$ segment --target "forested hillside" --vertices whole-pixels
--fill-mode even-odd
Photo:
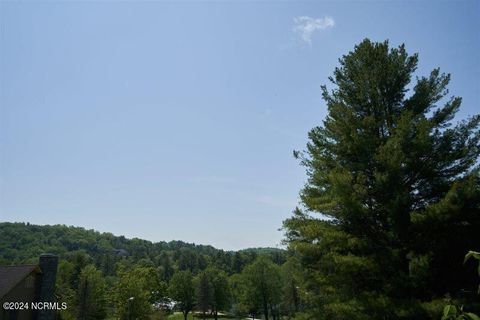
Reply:
[[[0,265],[36,263],[40,254],[48,252],[56,254],[63,258],[69,259],[77,255],[86,255],[106,274],[113,274],[115,263],[121,260],[134,261],[144,265],[161,266],[163,273],[162,277],[166,280],[170,278],[174,270],[188,270],[195,272],[206,269],[207,265],[212,264],[230,274],[240,272],[246,264],[251,263],[260,254],[269,256],[271,260],[278,264],[285,262],[285,251],[274,248],[255,248],[242,250],[237,252],[220,250],[210,246],[187,243],[181,241],[161,242],[154,243],[149,241],[136,238],[128,239],[123,236],[116,236],[110,233],[103,233],[78,227],[67,226],[63,225],[43,226],[26,223],[0,223]]]
[[[59,255],[56,295],[59,300],[68,304],[68,309],[61,311],[60,318],[65,319],[100,319],[116,317],[123,319],[148,319],[153,316],[158,319],[164,319],[175,310],[183,313],[185,318],[195,310],[199,313],[209,313],[211,317],[217,318],[220,311],[229,313],[231,317],[262,314],[276,318],[281,314],[288,315],[300,310],[300,303],[296,271],[298,267],[295,260],[287,257],[286,250],[271,248],[253,248],[234,252],[221,250],[208,246],[191,244],[178,241],[152,243],[141,239],[129,239],[111,234],[62,225],[44,226],[21,223],[0,223],[0,264],[35,264],[42,253],[53,253]]]

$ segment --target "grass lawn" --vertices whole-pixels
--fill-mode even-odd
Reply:
[[[170,320],[184,320],[184,317],[182,313],[176,312],[173,314],[168,316],[167,319]],[[189,313],[187,319],[189,320],[193,320],[193,318],[192,313]]]

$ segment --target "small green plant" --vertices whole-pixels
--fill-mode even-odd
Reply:
[[[444,308],[443,313],[442,320],[480,320],[480,317],[473,313],[463,311],[463,305],[459,309],[456,305],[449,304]],[[478,269],[478,273],[480,277],[480,252],[470,251],[465,255],[464,264],[472,257],[479,261]],[[480,294],[480,284],[477,292]]]
[[[478,274],[480,277],[480,252],[473,251],[469,251],[466,255],[464,260],[464,264],[471,258],[478,260]],[[480,286],[479,284],[478,290],[478,294],[480,294]]]
[[[480,317],[472,313],[463,311],[463,306],[459,308],[458,308],[454,305],[448,305],[444,308],[443,313],[442,320],[480,320]]]

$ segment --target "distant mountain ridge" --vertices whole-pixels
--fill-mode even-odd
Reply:
[[[164,264],[167,259],[172,267],[180,270],[187,269],[194,271],[203,269],[207,264],[212,263],[230,273],[236,272],[246,264],[254,260],[257,255],[269,255],[274,262],[281,263],[285,260],[286,251],[278,248],[252,248],[235,251],[227,251],[215,248],[209,245],[199,245],[182,241],[154,242],[137,238],[129,239],[123,236],[116,236],[111,233],[90,230],[80,227],[61,225],[36,225],[28,223],[18,223],[2,222],[0,226],[0,264],[16,264],[35,263],[39,255],[46,252],[57,254],[61,257],[70,257],[74,254],[82,253],[88,256],[99,266],[115,263],[122,257],[136,261],[144,261],[144,264],[158,266]]]

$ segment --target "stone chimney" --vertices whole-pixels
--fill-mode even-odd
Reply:
[[[45,302],[55,302],[55,288],[56,278],[58,263],[58,256],[51,254],[42,254],[39,259],[39,266],[42,272],[40,290],[38,302]],[[54,310],[39,310],[37,316],[37,320],[55,320],[56,311]]]

